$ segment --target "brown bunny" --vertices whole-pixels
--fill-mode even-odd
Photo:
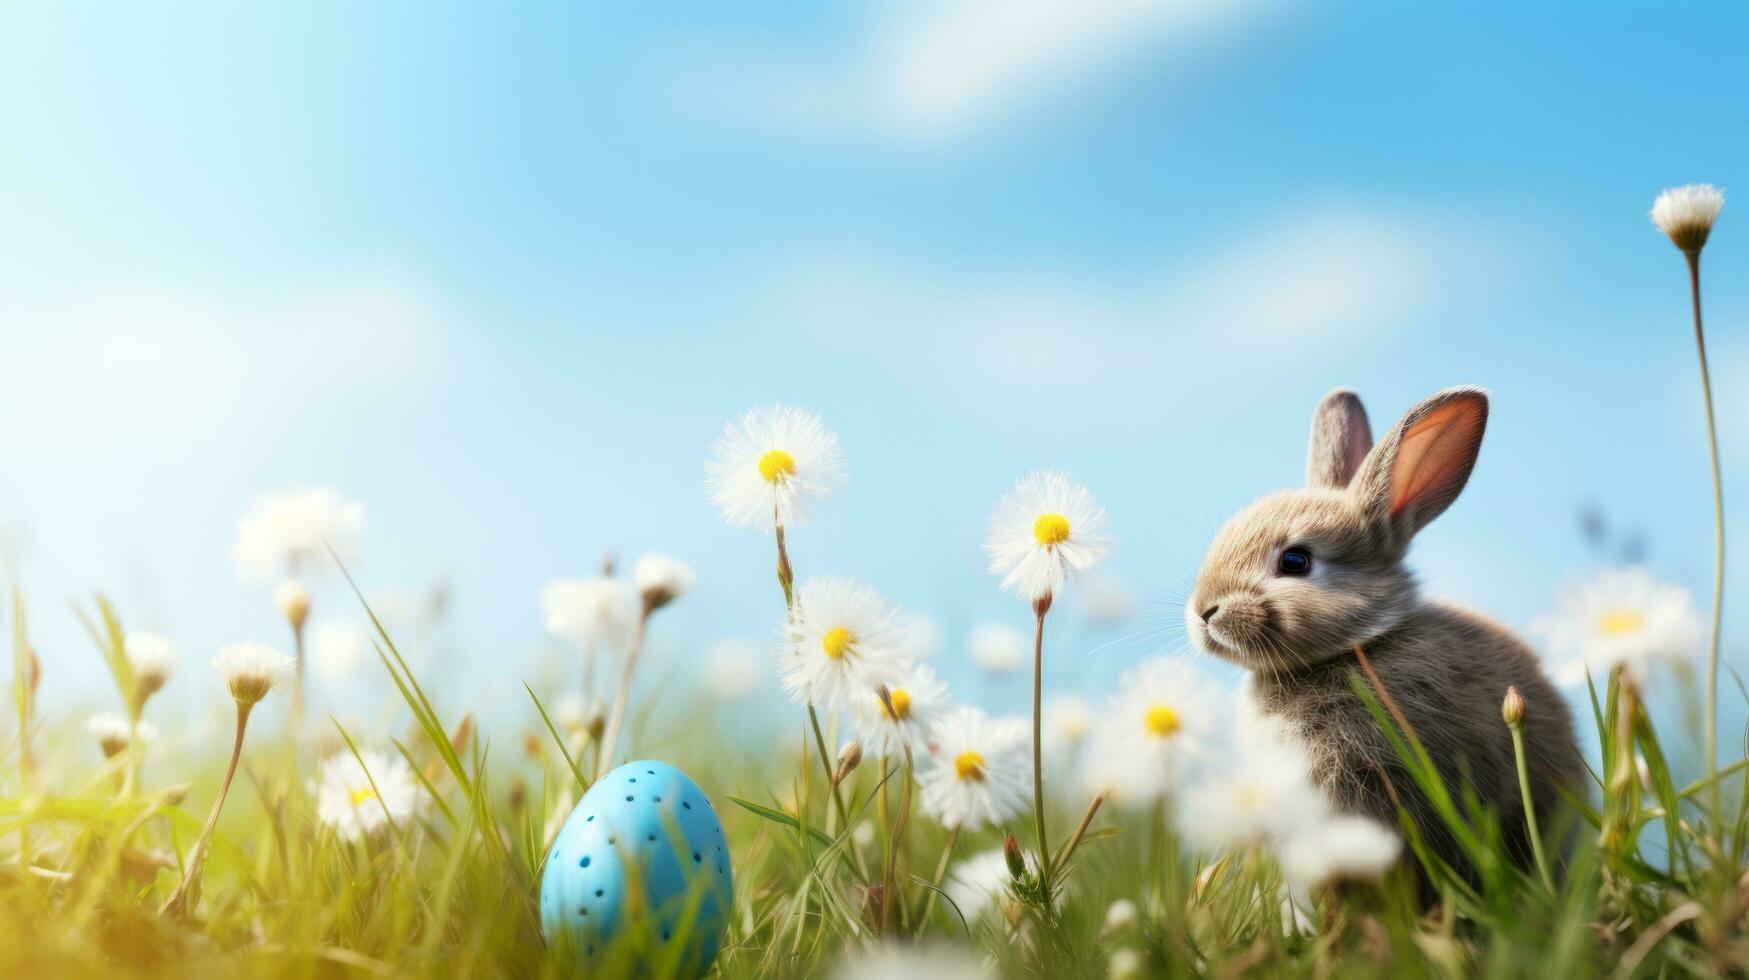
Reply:
[[[1305,488],[1268,495],[1242,511],[1220,530],[1208,552],[1185,613],[1190,633],[1204,648],[1247,669],[1246,709],[1270,736],[1299,744],[1310,760],[1311,776],[1336,810],[1364,814],[1396,826],[1398,804],[1405,808],[1434,852],[1460,870],[1470,870],[1441,818],[1414,785],[1379,725],[1350,685],[1358,644],[1430,755],[1460,809],[1465,782],[1498,817],[1507,845],[1522,867],[1531,860],[1512,742],[1500,710],[1508,686],[1515,686],[1525,700],[1525,737],[1531,793],[1542,829],[1548,829],[1564,792],[1583,794],[1583,768],[1567,706],[1544,675],[1530,649],[1509,630],[1477,613],[1422,596],[1403,559],[1413,535],[1450,505],[1467,482],[1478,454],[1488,413],[1487,393],[1476,387],[1456,387],[1439,392],[1413,408],[1374,446],[1364,409],[1354,392],[1337,389],[1321,402],[1313,420]]]

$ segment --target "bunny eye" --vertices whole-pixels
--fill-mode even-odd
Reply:
[[[1309,551],[1303,547],[1296,546],[1285,549],[1281,554],[1278,560],[1278,570],[1280,574],[1290,576],[1303,576],[1309,573],[1312,567],[1312,559]]]

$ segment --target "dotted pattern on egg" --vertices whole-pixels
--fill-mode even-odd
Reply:
[[[716,812],[698,786],[680,770],[661,762],[646,760],[628,763],[608,773],[590,787],[557,836],[543,871],[540,900],[543,928],[552,944],[563,934],[584,964],[604,955],[627,928],[647,928],[649,942],[669,944],[692,906],[696,906],[682,959],[683,975],[703,975],[720,947],[732,899],[732,875],[726,839]],[[635,914],[647,908],[648,918]]]

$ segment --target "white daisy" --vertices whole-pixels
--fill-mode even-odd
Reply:
[[[858,732],[860,740],[871,753],[884,758],[900,756],[908,746],[916,754],[926,753],[929,734],[934,723],[947,706],[947,687],[928,665],[915,665],[896,683],[889,686],[890,709],[877,691],[865,695],[857,705]]]
[[[257,498],[237,523],[232,559],[241,577],[258,580],[325,568],[330,546],[342,561],[350,562],[355,554],[366,511],[361,503],[344,499],[339,492],[325,487],[272,493]]]
[[[86,723],[87,730],[96,738],[105,757],[111,758],[126,750],[136,735],[142,743],[149,742],[156,737],[157,729],[149,723],[142,721],[135,728],[126,717],[111,713],[100,713],[89,718]]]
[[[622,650],[628,641],[637,617],[636,598],[624,582],[609,578],[555,580],[542,588],[540,598],[547,630],[589,651],[602,647],[614,650]]]
[[[1402,851],[1403,841],[1396,831],[1373,819],[1354,815],[1339,815],[1305,826],[1288,839],[1280,854],[1281,872],[1294,890],[1308,890],[1336,884],[1377,881],[1395,864]]]
[[[859,950],[849,955],[831,974],[832,980],[955,980],[989,980],[995,975],[963,948],[944,944],[936,945],[887,942],[871,950]]]
[[[163,687],[179,663],[179,652],[175,643],[167,637],[153,633],[133,631],[126,634],[124,641],[124,652],[134,675],[137,702],[142,704],[154,693]]]
[[[1278,843],[1298,828],[1323,820],[1329,813],[1327,802],[1309,781],[1306,756],[1284,745],[1267,749],[1252,749],[1241,753],[1231,764],[1222,766],[1188,791],[1179,809],[1179,826],[1192,845],[1209,852]]]
[[[1094,792],[1105,792],[1122,803],[1141,804],[1161,799],[1173,788],[1185,764],[1206,754],[1209,739],[1218,716],[1220,695],[1203,683],[1181,659],[1161,657],[1146,661],[1123,674],[1106,713],[1095,723],[1085,755],[1085,781]]]
[[[233,697],[239,704],[252,705],[260,701],[269,693],[290,683],[296,674],[296,660],[254,640],[222,646],[212,661],[213,666],[221,673]]]
[[[1008,673],[1019,669],[1026,663],[1030,653],[1028,637],[1019,630],[1005,624],[988,622],[975,625],[967,635],[966,650],[969,658],[978,668],[991,673]]]
[[[365,749],[356,756],[349,751],[334,755],[322,763],[318,778],[310,787],[317,800],[317,817],[343,840],[357,840],[387,830],[390,818],[399,826],[416,817],[422,797],[414,776],[403,758]]]
[[[648,608],[654,610],[683,595],[696,583],[695,571],[687,564],[664,553],[650,552],[640,556],[633,567],[631,578],[633,587]]]
[[[844,475],[845,465],[835,435],[825,429],[816,415],[794,408],[781,405],[750,410],[735,424],[730,424],[714,446],[707,470],[706,492],[733,526],[755,526],[768,530],[805,520],[805,500],[826,496]]]
[[[923,808],[945,827],[972,830],[1002,823],[1019,813],[1031,800],[1030,733],[1028,724],[1017,718],[992,719],[976,708],[961,706],[947,713],[934,727],[930,765],[919,775]]]
[[[342,682],[353,678],[362,666],[371,648],[370,640],[363,628],[355,622],[342,620],[321,620],[312,627],[308,644],[309,665],[319,677],[328,682]]]
[[[1683,664],[1698,652],[1704,631],[1688,590],[1656,581],[1645,569],[1608,569],[1562,594],[1559,613],[1540,620],[1533,628],[1547,639],[1551,653],[1560,660],[1554,671],[1557,682],[1565,686],[1583,683],[1587,665],[1599,683],[1618,666],[1636,683],[1644,683],[1651,663],[1662,661]]]
[[[1694,255],[1703,248],[1722,209],[1724,198],[1723,191],[1709,184],[1694,184],[1663,191],[1657,198],[1650,212],[1651,221],[1684,253]]]
[[[740,640],[723,640],[713,645],[706,651],[702,674],[704,688],[715,699],[721,701],[738,700],[752,693],[758,685],[764,670],[762,659],[752,646]]]
[[[969,923],[974,923],[987,909],[1011,896],[1010,886],[1013,878],[1001,846],[957,862],[951,867],[943,884],[943,891]]]
[[[902,640],[895,608],[872,589],[839,579],[816,579],[805,582],[797,589],[793,619],[786,627],[789,648],[779,653],[778,662],[781,683],[794,701],[830,710],[853,708],[883,685],[891,688],[904,678],[905,664],[896,655]]]
[[[1002,585],[1030,599],[1039,600],[1059,592],[1068,574],[1087,571],[1110,551],[1109,541],[1098,533],[1105,522],[1105,514],[1085,487],[1071,481],[1065,473],[1039,470],[1024,477],[998,503],[990,521],[986,547],[991,559],[990,571],[1003,576]]]

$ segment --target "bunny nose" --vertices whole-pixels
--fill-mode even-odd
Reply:
[[[1218,605],[1212,605],[1201,611],[1200,616],[1202,620],[1206,623],[1210,622],[1219,612],[1220,606]]]

